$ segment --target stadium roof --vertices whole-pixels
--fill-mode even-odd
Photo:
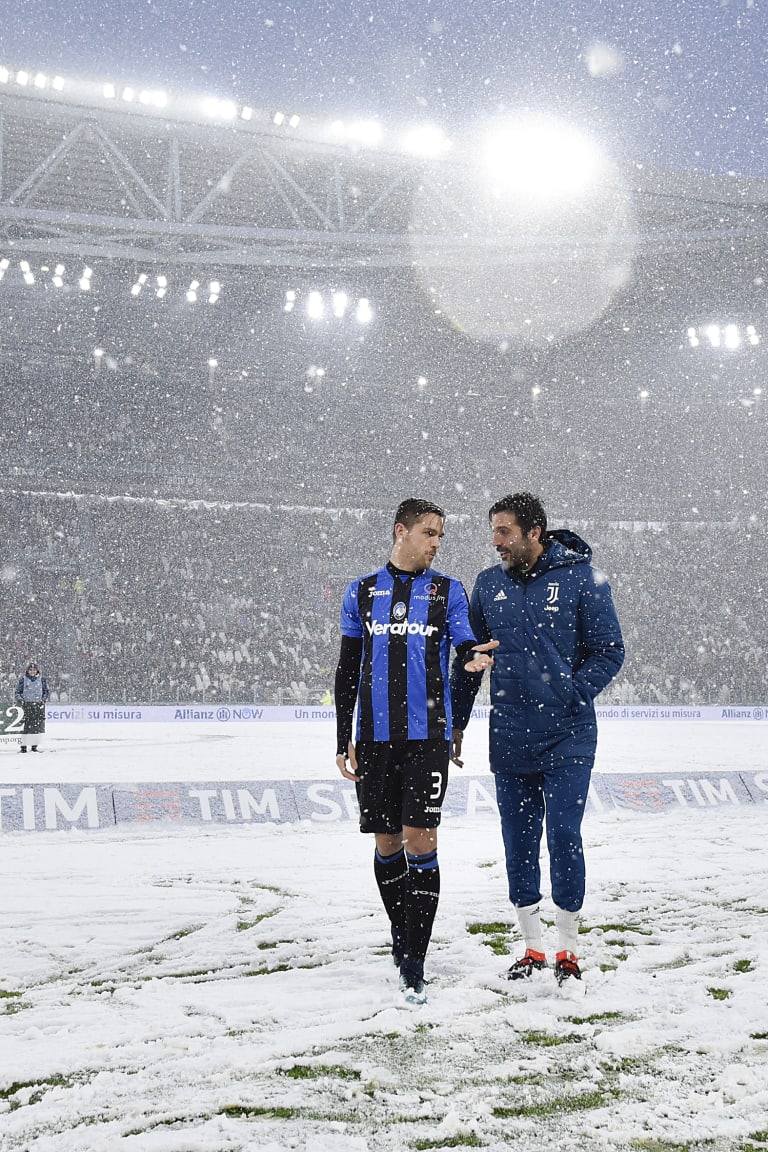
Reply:
[[[6,254],[119,258],[187,265],[344,268],[411,267],[415,239],[425,264],[474,259],[479,241],[465,206],[452,199],[452,183],[444,173],[462,162],[447,153],[438,158],[417,157],[386,142],[369,148],[359,134],[346,139],[328,132],[328,122],[223,104],[204,115],[199,98],[174,98],[158,92],[137,93],[127,102],[115,86],[93,82],[70,86],[30,75],[0,69],[0,155],[0,245]],[[768,183],[751,179],[653,171],[639,167],[620,174],[632,205],[630,245],[637,255],[762,246],[768,239]],[[434,236],[413,211],[414,200],[443,204],[446,227]],[[524,243],[506,238],[505,259],[525,260],[551,237]],[[489,252],[501,243],[497,235],[484,239]]]

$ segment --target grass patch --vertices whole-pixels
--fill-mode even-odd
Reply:
[[[229,1105],[218,1110],[217,1115],[221,1115],[236,1119],[266,1118],[285,1119],[292,1119],[300,1116],[299,1110],[285,1107],[264,1107],[240,1105]]]
[[[490,948],[495,955],[508,955],[509,933],[511,929],[511,924],[500,922],[492,922],[488,923],[475,923],[467,925],[467,930],[470,935],[481,935],[486,937],[481,943]]]
[[[18,998],[22,996],[22,992],[13,990],[8,990],[0,989],[0,999],[11,999]]]
[[[753,965],[751,960],[747,959],[740,959],[735,962],[733,966],[734,971],[741,973],[749,972],[753,970]]]
[[[303,1079],[308,1080],[326,1077],[333,1077],[346,1080],[360,1080],[360,1071],[341,1065],[315,1065],[298,1064],[280,1070],[281,1074],[294,1079]]]
[[[74,1079],[56,1075],[45,1079],[27,1082],[14,1082],[6,1088],[0,1090],[0,1099],[8,1102],[10,1111],[14,1111],[22,1107],[39,1103],[50,1089],[58,1087],[70,1088],[76,1083]],[[28,1098],[24,1101],[17,1101],[12,1098],[16,1095],[28,1089],[32,1090]]]
[[[419,1152],[430,1149],[441,1148],[476,1147],[482,1147],[482,1141],[473,1133],[458,1134],[452,1137],[437,1139],[424,1139],[418,1140],[413,1144],[413,1148]]]
[[[584,1111],[604,1107],[609,1103],[610,1099],[606,1094],[599,1090],[574,1096],[564,1096],[534,1104],[523,1105],[512,1107],[495,1107],[492,1111],[493,1116],[498,1119],[506,1119],[528,1117],[545,1117],[561,1113]]]
[[[598,1013],[583,1017],[567,1017],[568,1022],[577,1025],[592,1024],[615,1020],[630,1019],[625,1014],[617,1011],[609,1011],[602,1013]]]
[[[595,930],[599,930],[605,933],[633,933],[648,936],[653,934],[652,930],[631,922],[626,924],[616,923],[612,923],[598,924],[590,926],[581,924],[579,927],[579,934],[585,934]]]
[[[768,1032],[763,1032],[761,1033],[756,1033],[750,1034],[750,1039],[761,1041],[768,1040]]]
[[[682,1144],[649,1138],[650,1139],[643,1139],[633,1140],[630,1145],[632,1149],[642,1150],[642,1152],[690,1152],[694,1146],[687,1144]]]
[[[723,1001],[729,998],[732,994],[730,990],[721,988],[709,987],[707,990],[709,995],[714,999],[718,1001]]]
[[[584,1038],[577,1034],[573,1034],[559,1035],[542,1031],[532,1030],[526,1032],[520,1033],[520,1038],[523,1043],[534,1044],[543,1047],[552,1047],[575,1042],[582,1042]]]

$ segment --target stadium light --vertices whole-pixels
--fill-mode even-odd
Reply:
[[[47,85],[47,77],[43,73],[39,72],[35,75],[33,85],[39,89],[44,89]]]
[[[285,292],[284,312],[292,312],[294,309],[296,301],[296,292],[293,290],[289,290]]]
[[[29,74],[26,70],[21,70],[16,73],[16,82],[21,86],[27,86],[29,82]]]
[[[123,101],[130,103],[134,100],[135,94],[135,90],[131,87],[125,87],[122,92],[122,97]]]
[[[359,323],[364,324],[370,323],[373,318],[373,314],[369,299],[367,298],[360,298],[357,305],[356,318]]]
[[[92,286],[91,283],[91,278],[93,274],[93,270],[87,266],[83,268],[83,271],[79,283],[80,291],[90,291]]]
[[[688,327],[686,332],[689,347],[694,348],[699,347],[703,340],[710,349],[724,348],[730,351],[735,351],[744,345],[755,346],[761,344],[761,337],[755,325],[749,324],[742,329],[738,324],[732,322],[724,325],[712,323],[698,327]]]
[[[332,294],[332,305],[334,317],[341,318],[345,315],[348,303],[348,298],[346,293],[337,291]]]
[[[63,78],[57,75],[54,78],[52,82],[52,88],[59,92],[63,91],[65,86],[65,82]]]
[[[412,128],[408,131],[404,139],[404,146],[407,152],[427,158],[436,158],[444,154],[451,147],[451,143],[440,128],[431,124],[426,124]]]
[[[567,124],[546,116],[523,117],[494,125],[486,135],[483,150],[485,166],[489,176],[497,186],[494,190],[497,195],[513,194],[527,199],[549,199],[573,196],[585,192],[594,181],[600,169],[602,160],[600,150],[584,134]]]
[[[214,280],[209,283],[209,289],[208,304],[214,304],[218,302],[221,290],[220,281]]]
[[[251,121],[253,114],[253,110],[250,106],[246,105],[241,109],[240,115],[242,119],[246,121]]]
[[[316,291],[310,291],[307,306],[307,313],[310,319],[319,320],[324,317],[325,307],[321,292]]]
[[[106,99],[114,99],[116,96],[116,89],[114,83],[105,83],[103,89],[103,94]]]

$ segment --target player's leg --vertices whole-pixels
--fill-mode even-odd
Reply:
[[[375,834],[374,875],[383,905],[390,923],[393,959],[399,968],[406,950],[407,896],[407,867],[400,816],[400,791],[399,780],[392,769],[391,745],[384,742],[360,742],[356,747],[359,781],[356,786],[360,811],[360,827],[362,832]]]
[[[440,822],[442,805],[448,781],[449,745],[447,741],[439,740],[412,741],[403,749],[402,772],[403,785],[402,806],[403,833],[408,869],[407,896],[407,946],[400,973],[407,987],[419,997],[423,994],[423,978],[424,962],[431,938],[440,892],[440,873],[437,850],[437,829]]]

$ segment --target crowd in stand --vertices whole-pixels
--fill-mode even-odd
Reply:
[[[314,703],[330,701],[338,643],[338,608],[346,581],[379,565],[389,552],[390,510],[362,512],[142,499],[6,493],[2,494],[7,535],[0,575],[6,694],[31,656],[47,674],[54,701]],[[736,525],[621,523],[569,523],[593,545],[595,561],[609,576],[625,636],[628,657],[621,674],[601,698],[601,703],[764,703],[768,697],[768,666],[763,625],[753,614],[754,589],[733,574],[748,572],[755,545],[748,532]],[[476,516],[450,520],[438,565],[471,585],[477,570],[494,562],[481,509]]]

